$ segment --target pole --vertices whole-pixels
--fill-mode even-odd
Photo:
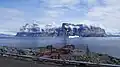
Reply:
[[[67,45],[67,31],[65,29],[64,38],[64,45]]]
[[[86,45],[86,53],[88,57],[90,52],[88,45]]]
[[[67,31],[65,27],[66,23],[63,23],[62,25],[63,33],[64,41],[64,45],[68,44],[67,43]]]

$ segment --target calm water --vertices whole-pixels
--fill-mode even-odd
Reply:
[[[120,57],[120,37],[86,37],[82,38],[83,37],[79,38],[76,38],[68,39],[67,42],[68,43],[76,45],[76,47],[80,48],[83,47],[83,44],[88,44],[89,47],[91,51],[97,52],[106,53],[110,55]],[[24,37],[1,37],[0,40],[0,45],[10,46],[19,47],[25,48],[28,47],[37,47],[44,46],[52,44],[57,47],[61,47],[62,46],[64,42],[64,38],[60,37],[55,38],[49,37],[40,37],[34,38],[26,37],[22,38]]]

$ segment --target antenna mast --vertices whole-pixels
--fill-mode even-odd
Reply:
[[[62,25],[63,33],[64,41],[64,45],[67,45],[67,28],[65,27],[66,23],[63,23]]]

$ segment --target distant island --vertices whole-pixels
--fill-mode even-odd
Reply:
[[[39,24],[35,23],[31,24],[26,23],[28,24],[24,24],[26,25],[22,26],[18,32],[16,32],[16,35],[12,35],[7,33],[0,33],[0,37],[15,37],[13,36],[20,37],[58,37],[65,36],[69,37],[70,36],[85,37],[120,37],[120,34],[113,34],[109,32],[107,34],[106,30],[100,27],[92,26],[93,25],[79,24],[64,23],[61,23],[63,24],[59,27],[55,27],[51,25],[53,24],[49,24],[44,27],[46,28],[40,28]]]
[[[18,31],[16,35],[18,37],[45,37],[50,36],[54,37],[61,36],[72,36],[87,37],[106,37],[106,33],[105,30],[99,27],[92,26],[88,26],[84,24],[75,24],[77,25],[68,23],[62,23],[62,26],[60,27],[54,27],[51,25],[47,25],[46,24],[45,29],[40,28],[38,24],[36,23],[32,23],[34,24],[27,24],[21,28],[20,29],[19,33]]]
[[[13,36],[15,35],[7,34],[0,33],[0,37],[15,37]]]

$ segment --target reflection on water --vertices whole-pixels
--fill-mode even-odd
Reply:
[[[76,45],[76,47],[80,48],[80,47],[84,45],[82,44],[88,44],[89,47],[91,51],[101,52],[102,53],[106,53],[110,55],[120,57],[120,52],[119,54],[120,48],[120,37],[84,37],[84,38],[82,37],[80,38],[78,38],[68,39],[67,42],[68,43]],[[17,47],[23,47],[21,48],[26,47],[37,47],[44,46],[48,45],[53,44],[53,45],[58,47],[59,46],[63,46],[64,40],[64,38],[60,37],[55,38],[49,37],[34,37],[36,38],[32,37],[23,37],[25,38],[21,37],[1,37],[0,40],[0,45],[12,46]]]

